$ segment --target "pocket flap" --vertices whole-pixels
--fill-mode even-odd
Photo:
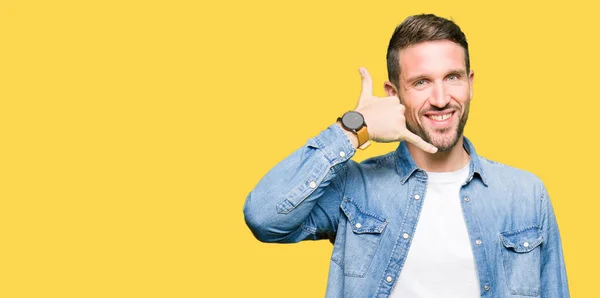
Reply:
[[[349,198],[345,197],[342,202],[341,207],[342,210],[348,219],[352,227],[353,232],[358,234],[369,233],[382,233],[386,226],[388,222],[383,218],[379,216],[366,212],[362,210]]]
[[[543,242],[543,239],[540,228],[536,226],[533,226],[528,228],[514,231],[505,232],[501,233],[500,237],[503,245],[507,248],[519,253],[523,253],[530,252],[538,246]]]

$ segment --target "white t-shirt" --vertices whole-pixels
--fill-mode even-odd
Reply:
[[[428,172],[428,184],[420,216],[405,263],[395,286],[391,293],[390,297],[397,298],[445,298],[449,297],[464,298],[480,297],[478,278],[473,253],[463,215],[459,193],[461,187],[466,181],[469,171],[469,162],[465,167],[458,171],[442,173]]]

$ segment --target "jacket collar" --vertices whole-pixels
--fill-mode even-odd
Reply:
[[[396,168],[403,184],[417,171],[424,173],[426,172],[417,166],[408,149],[405,141],[401,141],[395,152],[396,156]],[[477,155],[474,147],[470,141],[465,137],[463,135],[463,146],[470,156],[469,175],[467,181],[471,181],[475,174],[481,179],[484,185],[488,186],[488,181],[485,176],[481,167],[479,156]]]

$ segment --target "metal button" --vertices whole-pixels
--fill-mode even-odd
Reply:
[[[469,202],[471,200],[467,197],[465,197],[464,200],[465,202]]]
[[[316,183],[313,181],[311,181],[309,185],[311,189],[312,188],[315,188],[316,187]]]
[[[479,239],[478,239],[474,242],[478,245],[481,245],[482,243],[483,242]]]
[[[361,228],[362,225],[360,223],[356,223],[355,226],[357,228]]]
[[[345,155],[345,152],[341,151],[339,154],[340,157],[345,157],[346,153]]]
[[[392,282],[392,280],[393,280],[391,276],[387,276],[386,279],[387,282]]]
[[[530,244],[528,242],[524,242],[523,246],[527,248],[527,246],[528,248]]]
[[[487,285],[485,285],[484,288],[485,291],[487,291],[491,288]]]
[[[419,200],[420,199],[420,195],[416,194],[414,197],[415,200]]]
[[[409,237],[410,236],[406,233],[405,233],[401,236],[405,239],[408,239]]]

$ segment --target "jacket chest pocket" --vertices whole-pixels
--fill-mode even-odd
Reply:
[[[341,205],[341,208],[345,217],[340,223],[337,234],[332,255],[332,261],[343,268],[345,276],[364,277],[373,260],[382,238],[383,231],[388,223],[384,218],[361,209],[349,198],[344,198]]]
[[[541,262],[540,245],[542,245],[543,239],[540,228],[533,226],[525,229],[501,233],[500,237],[502,244],[502,248],[503,262],[507,281],[511,294],[515,295],[532,296],[539,296],[540,292],[540,282]]]

